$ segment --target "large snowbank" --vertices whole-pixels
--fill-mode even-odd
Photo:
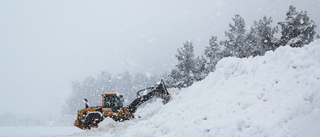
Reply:
[[[160,100],[154,103],[146,105],[144,108],[138,109],[137,115],[140,115],[142,118],[120,123],[113,122],[112,120],[105,120],[98,129],[94,129],[90,131],[85,131],[76,135],[132,136],[140,137],[147,136],[237,136],[286,136],[290,137],[295,136],[316,136],[320,135],[320,41],[316,41],[302,48],[292,48],[288,46],[278,48],[275,52],[267,52],[265,56],[244,59],[234,58],[227,58],[223,59],[217,64],[215,72],[210,74],[207,78],[202,81],[195,83],[189,88],[181,90],[179,94],[174,94],[172,101],[165,105],[162,105]]]

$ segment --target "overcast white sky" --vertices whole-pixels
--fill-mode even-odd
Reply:
[[[106,70],[113,74],[128,71],[133,73],[138,72],[146,72],[156,74],[172,69],[176,62],[174,57],[183,42],[190,40],[194,42],[196,53],[201,54],[211,35],[217,36],[220,40],[224,39],[224,31],[228,30],[228,26],[235,14],[240,14],[245,20],[248,26],[265,15],[273,18],[275,23],[283,20],[290,4],[296,6],[298,11],[308,11],[308,15],[319,25],[320,21],[319,14],[320,0],[195,0],[67,0],[0,0],[0,113],[21,113],[21,108],[30,113],[34,113],[40,110],[48,112],[52,109],[60,110],[61,103],[70,90],[69,84],[71,80],[82,80],[88,76],[97,76],[101,71]]]

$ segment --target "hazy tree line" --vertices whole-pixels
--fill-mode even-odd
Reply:
[[[111,74],[106,71],[102,71],[97,77],[90,76],[86,78],[81,82],[77,80],[72,81],[71,83],[72,95],[67,99],[65,109],[65,113],[69,113],[74,114],[78,110],[84,108],[84,98],[88,99],[90,106],[100,106],[102,102],[101,101],[102,98],[101,93],[116,93],[119,95],[123,95],[125,101],[124,105],[131,103],[136,97],[136,92],[141,89],[154,86],[161,79],[159,76],[151,75],[147,75],[142,73],[138,73],[134,75],[129,74],[131,73],[126,72],[112,76]]]
[[[274,50],[281,46],[289,45],[292,47],[301,47],[313,41],[316,37],[319,38],[316,34],[315,30],[316,26],[314,21],[309,18],[306,11],[297,12],[295,6],[290,6],[284,21],[278,23],[275,27],[271,26],[273,21],[271,17],[264,17],[258,21],[254,21],[254,23],[249,30],[246,30],[245,20],[239,15],[235,15],[233,19],[233,23],[229,24],[229,30],[225,32],[226,40],[218,42],[217,37],[213,36],[210,38],[208,46],[205,46],[204,55],[197,57],[194,54],[194,47],[192,42],[188,41],[184,43],[182,48],[178,49],[178,53],[176,56],[178,63],[169,75],[169,79],[167,81],[171,87],[183,88],[191,86],[195,82],[204,79],[209,73],[214,71],[217,63],[220,59],[227,57],[231,57],[246,58],[252,56],[252,57],[264,55],[267,51]],[[275,34],[279,32],[279,29],[281,34],[280,38],[275,37]]]
[[[185,88],[190,86],[195,82],[204,79],[210,72],[214,72],[217,62],[221,59],[227,57],[231,57],[246,58],[252,56],[263,56],[267,51],[274,50],[281,46],[289,45],[292,47],[301,47],[311,42],[317,37],[315,32],[316,24],[307,15],[306,11],[297,12],[295,6],[290,6],[284,21],[277,23],[277,26],[272,26],[273,21],[271,17],[264,17],[258,21],[255,21],[249,30],[246,30],[246,25],[244,19],[239,15],[235,15],[233,22],[229,24],[229,30],[225,31],[226,39],[220,42],[216,36],[211,37],[208,44],[205,48],[203,55],[196,57],[194,54],[194,47],[192,42],[190,41],[183,43],[183,47],[179,48],[176,56],[178,63],[169,75],[156,76],[152,75],[147,76],[146,74],[140,73],[132,75],[127,72],[113,76],[105,71],[96,77],[88,77],[81,82],[76,80],[71,82],[72,94],[66,103],[65,112],[74,114],[79,109],[84,108],[83,98],[88,98],[90,105],[101,105],[101,93],[115,92],[124,96],[126,105],[136,98],[136,91],[148,87],[152,86],[163,78],[165,79],[168,87]],[[281,33],[281,37],[277,38],[274,34]]]

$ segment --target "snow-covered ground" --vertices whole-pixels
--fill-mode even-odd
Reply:
[[[170,91],[173,98],[168,104],[162,105],[161,100],[148,104],[135,113],[142,117],[136,119],[119,123],[109,119],[104,120],[96,129],[81,131],[75,128],[70,128],[70,132],[64,135],[79,136],[125,136],[129,137],[170,136],[199,136],[203,137],[210,136],[246,136],[273,136],[271,137],[284,136],[292,137],[296,136],[305,137],[316,137],[320,135],[320,41],[318,40],[302,48],[291,48],[287,46],[278,48],[275,52],[268,52],[265,56],[245,59],[231,58],[222,59],[217,65],[216,71],[203,80],[194,84],[190,87],[186,89]],[[0,126],[0,130],[4,129]]]
[[[70,136],[76,132],[81,132],[81,130],[74,127],[52,127],[26,126],[8,126],[6,127],[0,127],[0,137],[61,137]]]

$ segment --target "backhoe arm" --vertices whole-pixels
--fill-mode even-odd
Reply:
[[[128,107],[130,113],[135,113],[138,107],[145,102],[149,100],[155,96],[159,98],[163,99],[163,103],[166,104],[171,98],[168,92],[163,80],[161,80],[160,84],[158,86],[144,89],[145,90],[151,90],[151,92],[147,93],[148,94],[142,96],[138,96],[138,98],[133,101]],[[139,91],[140,92],[144,90],[139,90],[137,94],[139,95]]]

